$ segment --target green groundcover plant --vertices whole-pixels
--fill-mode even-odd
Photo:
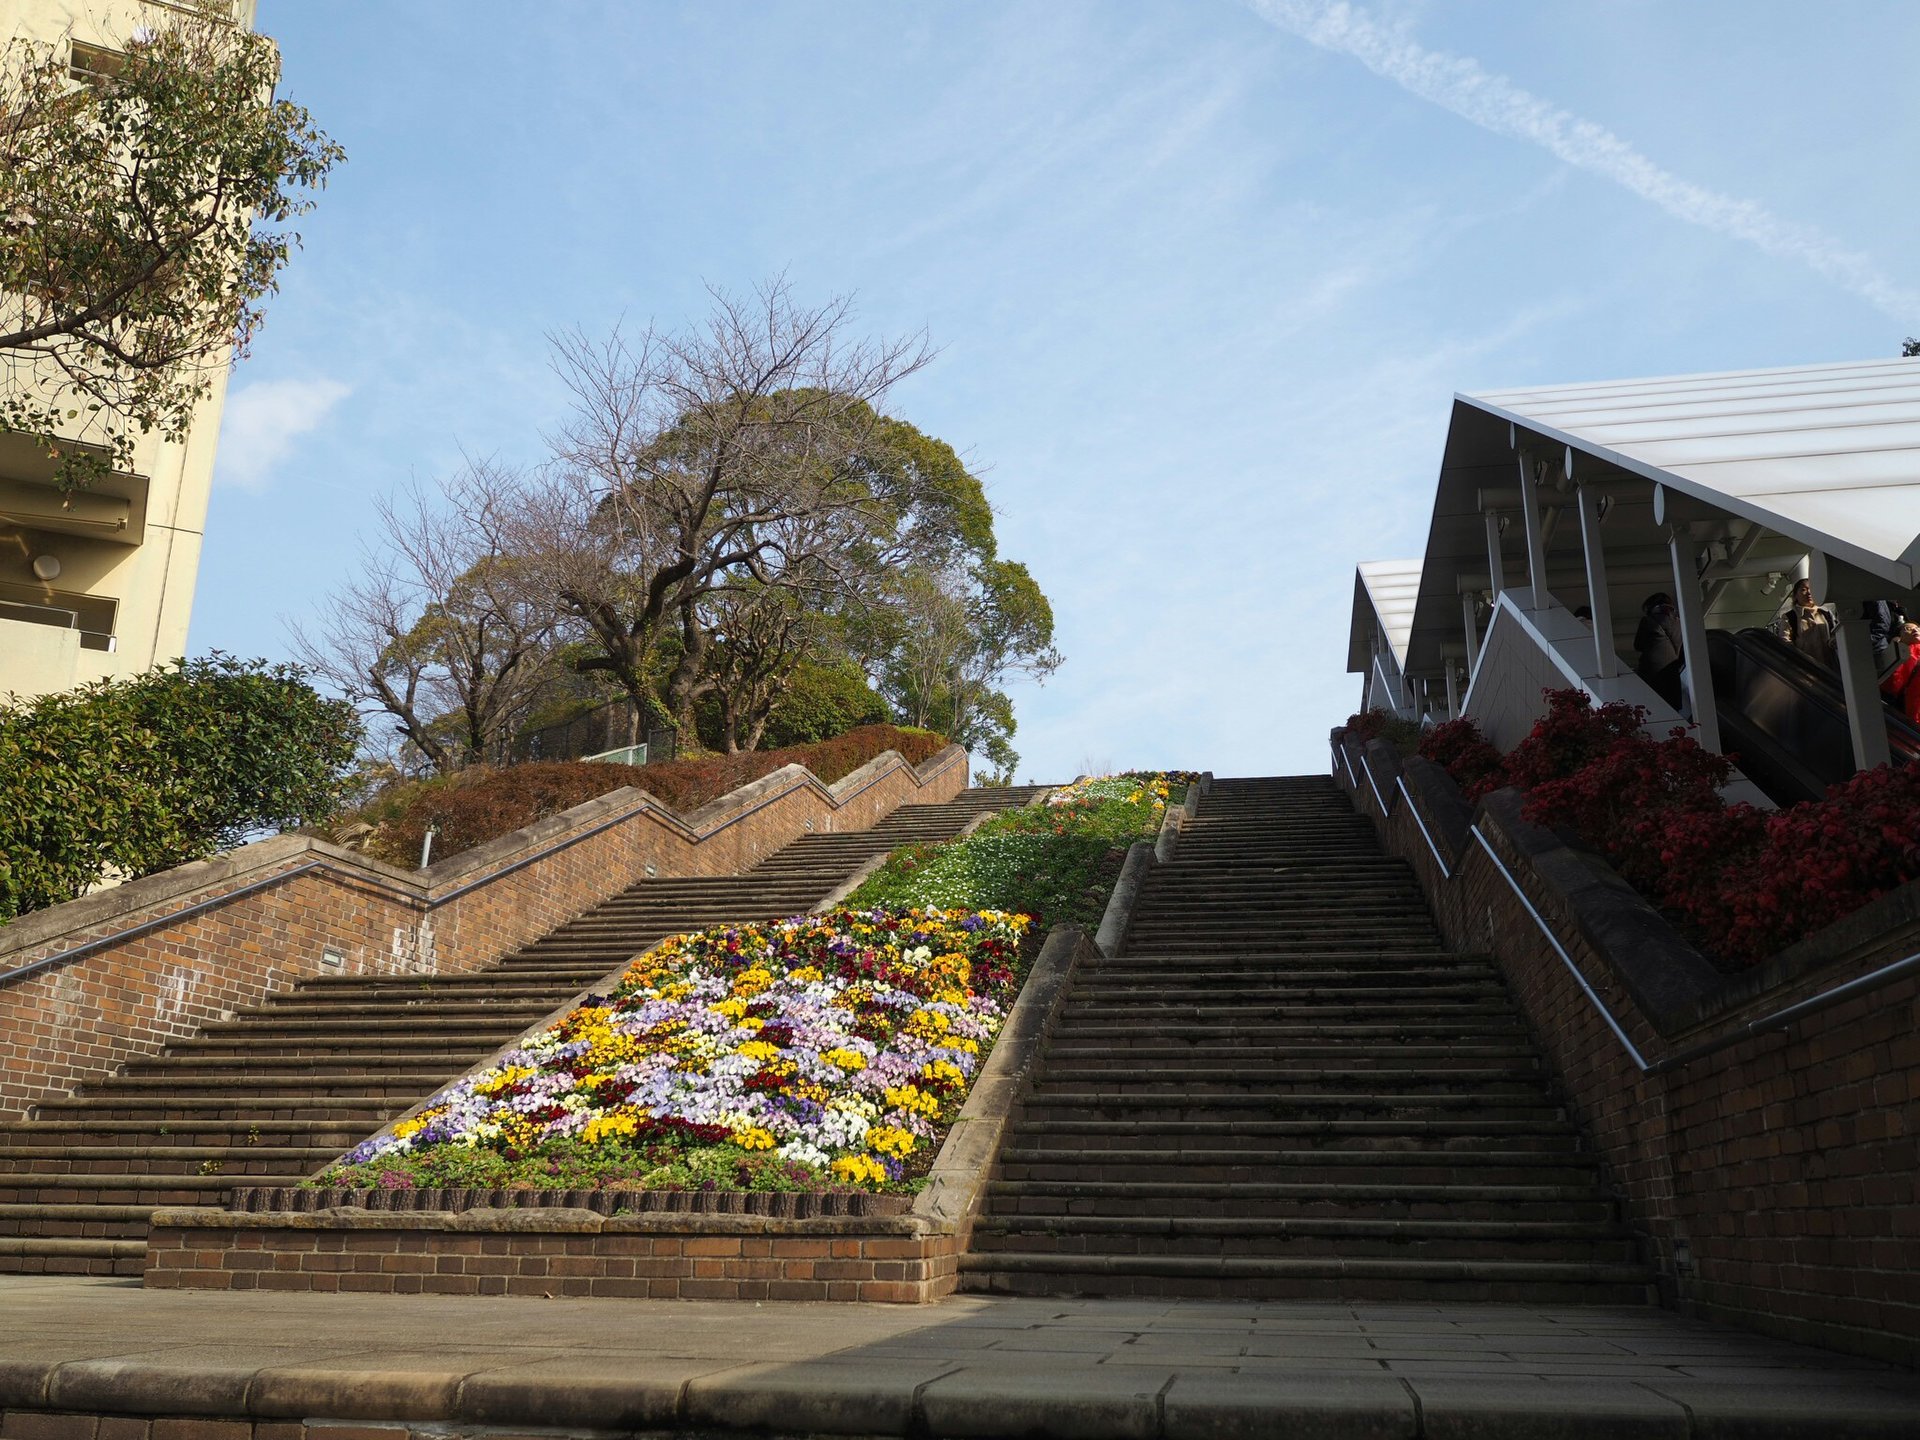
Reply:
[[[899,850],[850,897],[850,903],[883,906],[962,906],[1017,910],[1033,916],[1041,930],[1062,923],[1097,926],[1128,843],[1155,834],[1168,803],[1177,803],[1196,777],[1186,772],[1134,772],[1086,779],[1053,792],[1044,804],[1005,812],[960,841]]]

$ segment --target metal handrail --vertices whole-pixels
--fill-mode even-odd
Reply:
[[[1366,773],[1369,785],[1381,810],[1383,817],[1391,814],[1391,808],[1381,793],[1371,769],[1370,763],[1363,750],[1362,759],[1362,767]]]
[[[353,882],[383,891],[427,913],[563,850],[656,808],[648,802],[588,829],[560,839],[512,863],[438,896],[421,897],[377,875],[356,873],[324,859],[305,862],[239,888],[226,891],[59,952],[0,972],[0,988],[52,967],[74,961],[105,948],[304,875],[323,870]],[[782,797],[771,797],[739,813],[699,838],[708,839]],[[958,761],[951,759],[920,778],[930,779],[950,769]],[[852,799],[882,778],[878,774],[841,799]],[[671,811],[660,810],[666,818],[687,829]]]
[[[1535,922],[1594,1007],[1644,1074],[1650,1069],[1649,1065],[1573,960],[1476,824],[1469,829]]]
[[[1413,816],[1444,879],[1451,879],[1451,873],[1406,786],[1403,776],[1397,775],[1395,781],[1409,813]]]
[[[1762,1033],[1787,1030],[1800,1018],[1875,989],[1920,969],[1920,954],[1914,954],[1748,1023],[1740,1029],[1674,1054],[1648,1067],[1648,1074],[1663,1073]]]
[[[1359,780],[1352,770],[1351,762],[1346,753],[1345,743],[1343,742],[1335,748],[1337,756],[1346,769],[1351,787],[1357,789]]]

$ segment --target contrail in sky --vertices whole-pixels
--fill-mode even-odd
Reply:
[[[1760,205],[1716,192],[1674,175],[1605,127],[1578,117],[1526,91],[1472,59],[1425,48],[1343,0],[1243,0],[1252,11],[1270,23],[1327,50],[1353,57],[1373,72],[1485,129],[1538,145],[1570,165],[1603,175],[1683,221],[1743,240],[1772,255],[1797,260],[1895,318],[1910,322],[1920,317],[1920,294],[1895,284],[1867,257],[1814,227],[1785,220]]]

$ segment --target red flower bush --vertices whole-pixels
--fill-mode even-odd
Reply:
[[[1719,792],[1733,773],[1730,759],[1704,751],[1683,728],[1660,740],[1644,733],[1645,711],[1620,702],[1594,708],[1580,690],[1548,690],[1547,711],[1504,762],[1469,720],[1451,721],[1428,732],[1419,751],[1447,769],[1471,801],[1506,783],[1523,790],[1527,820],[1570,832],[1604,856],[1692,942],[1727,965],[1750,965],[1920,876],[1920,766],[1862,772],[1818,800],[1771,813],[1724,802]]]
[[[1386,711],[1376,708],[1354,713],[1349,716],[1344,726],[1345,738],[1351,743],[1364,746],[1367,741],[1380,735],[1391,717]]]
[[[1831,788],[1825,798],[1764,816],[1765,842],[1753,871],[1730,889],[1728,925],[1720,954],[1754,961],[1851,913],[1859,907],[1920,876],[1920,767],[1880,766]]]
[[[1472,802],[1508,783],[1505,760],[1497,749],[1483,738],[1472,719],[1461,718],[1436,725],[1424,734],[1418,748],[1419,755],[1440,765],[1459,785],[1466,799]]]

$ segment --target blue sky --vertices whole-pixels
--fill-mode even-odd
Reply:
[[[1344,643],[1355,562],[1420,552],[1453,391],[1889,355],[1920,328],[1918,7],[1895,0],[1549,4],[1187,0],[564,4],[533,7],[482,0],[260,0],[259,25],[282,44],[285,86],[349,150],[229,397],[191,645],[282,658],[287,633],[353,565],[377,495],[451,469],[464,451],[532,463],[565,408],[543,338],[554,329],[697,317],[706,281],[741,290],[784,270],[802,301],[852,291],[870,332],[928,331],[942,356],[894,394],[895,411],[969,456],[998,506],[1002,554],[1027,562],[1053,601],[1066,665],[1043,687],[1017,690],[1022,778],[1063,779],[1090,767],[1195,766],[1235,775],[1323,770],[1326,734],[1356,703]]]

